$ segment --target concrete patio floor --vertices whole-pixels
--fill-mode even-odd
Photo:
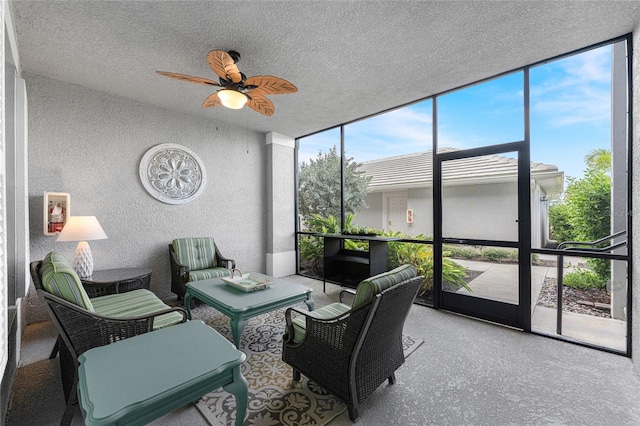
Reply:
[[[640,391],[640,379],[629,358],[578,346],[414,304],[405,323],[405,334],[424,339],[424,344],[407,358],[406,363],[396,373],[397,383],[392,386],[383,383],[362,405],[358,424],[367,426],[410,425],[540,425],[544,424],[589,425],[613,424],[623,426],[640,425],[640,405],[636,402]],[[11,393],[11,403],[5,425],[57,425],[64,410],[58,360],[47,360],[56,335],[51,321],[28,325],[24,338],[19,368]],[[152,423],[156,425],[208,425],[194,405],[188,405]],[[337,300],[340,287],[329,283],[325,294],[322,290],[322,281],[292,275],[286,279],[311,287],[318,307]],[[353,425],[344,412],[328,425],[342,426]],[[84,424],[78,409],[72,424],[78,426]]]

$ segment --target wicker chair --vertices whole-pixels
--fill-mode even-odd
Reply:
[[[200,238],[185,238],[175,239],[169,244],[169,248],[171,271],[171,291],[177,295],[179,300],[183,298],[186,292],[186,282],[219,277],[230,276],[231,270],[235,268],[235,261],[222,256],[212,237],[202,237]]]
[[[350,418],[354,423],[358,419],[358,405],[386,380],[392,385],[395,381],[395,372],[405,361],[402,343],[402,333],[406,317],[424,277],[417,276],[414,266],[406,265],[361,282],[354,294],[352,290],[344,290],[340,295],[341,303],[334,303],[311,312],[290,308],[286,312],[286,327],[283,346],[283,361],[292,366],[294,380],[299,380],[301,373],[317,383],[346,403]],[[347,292],[355,295],[351,306],[342,303],[342,297]],[[299,315],[292,318],[294,312]]]
[[[148,332],[154,330],[154,320],[165,314],[164,324],[168,325],[187,321],[186,311],[179,307],[168,307],[159,301],[155,304],[166,306],[154,312],[136,316],[105,316],[88,310],[51,293],[43,286],[41,271],[42,261],[35,261],[30,264],[31,276],[38,295],[43,302],[59,334],[58,340],[61,375],[66,404],[66,408],[60,423],[62,425],[69,425],[73,417],[75,407],[77,403],[77,382],[78,356],[89,349]],[[90,299],[95,302],[105,298],[113,299],[119,295],[111,295]],[[136,292],[148,292],[148,290],[136,290],[125,294],[130,296]],[[170,321],[167,321],[167,314],[171,315]]]

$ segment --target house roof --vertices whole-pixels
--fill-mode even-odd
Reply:
[[[362,162],[359,169],[372,178],[368,190],[375,192],[432,186],[433,178],[433,151],[427,151]],[[443,180],[445,185],[474,185],[487,183],[510,182],[516,181],[517,173],[517,159],[498,155],[485,155],[487,156],[474,157],[448,161],[443,164]],[[531,162],[531,178],[536,180],[543,188],[547,194],[558,193],[562,191],[564,178],[564,173],[558,170],[557,166],[543,163]],[[440,152],[451,152],[455,149],[445,148]]]
[[[6,2],[12,12],[9,23],[15,27],[19,52],[17,67],[27,77],[37,74],[212,121],[214,126],[225,125],[261,132],[276,132],[293,137],[300,137],[472,83],[632,32],[640,18],[640,1],[364,1],[342,2],[308,1],[101,1],[23,1]],[[269,74],[284,78],[298,86],[298,93],[272,96],[276,114],[268,118],[245,107],[241,112],[220,107],[201,109],[202,102],[215,88],[169,79],[155,74],[156,69],[216,79],[205,58],[212,49],[236,50],[242,55],[238,67],[248,76]]]

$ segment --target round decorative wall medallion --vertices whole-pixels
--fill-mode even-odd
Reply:
[[[206,174],[203,164],[196,154],[184,146],[169,143],[155,146],[147,151],[140,162],[139,170],[140,178],[144,187],[152,196],[161,201],[170,204],[184,204],[192,201],[200,195],[204,189],[206,181]]]

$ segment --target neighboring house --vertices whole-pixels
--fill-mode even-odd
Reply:
[[[443,237],[517,241],[517,159],[504,156],[488,155],[484,156],[446,162],[443,166]],[[432,151],[416,153],[362,162],[360,168],[371,179],[366,200],[368,208],[359,212],[355,221],[358,225],[387,230],[399,231],[412,236],[422,234],[428,237],[433,237],[433,180]],[[564,172],[558,170],[557,166],[531,162],[531,199],[532,247],[545,247],[549,242],[547,204],[547,197],[563,192]]]

